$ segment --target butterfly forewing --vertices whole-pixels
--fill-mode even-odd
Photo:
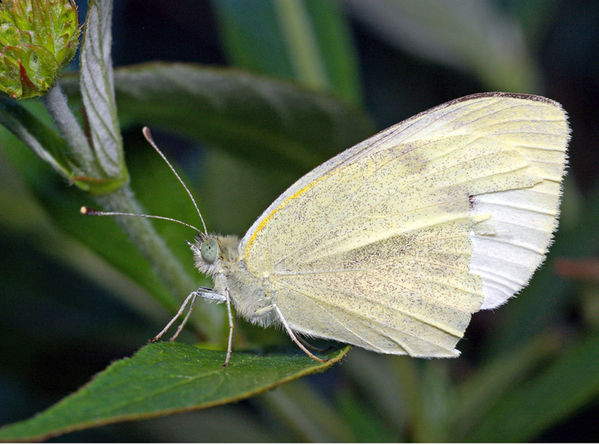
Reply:
[[[464,334],[472,313],[483,307],[496,307],[522,288],[543,259],[557,221],[561,178],[564,171],[568,129],[565,114],[558,104],[543,98],[502,94],[483,94],[460,99],[429,110],[384,131],[332,159],[297,181],[263,213],[241,241],[242,257],[252,275],[270,280],[271,295],[293,329],[312,335],[339,340],[380,352],[421,356],[456,356],[455,344]]]

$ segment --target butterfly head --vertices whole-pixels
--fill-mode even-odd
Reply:
[[[198,233],[194,243],[189,243],[190,247],[194,254],[194,258],[196,267],[201,273],[212,276],[223,272],[223,265],[234,259],[237,249],[238,241],[237,237],[228,236],[224,237],[216,234],[210,234]]]

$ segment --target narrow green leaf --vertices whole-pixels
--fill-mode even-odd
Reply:
[[[344,13],[339,3],[334,1],[304,0],[319,47],[332,88],[342,98],[351,103],[360,103],[362,99],[361,79],[356,48],[353,41],[349,20]]]
[[[318,392],[314,390],[308,382],[303,381],[295,381],[276,390],[263,395],[260,400],[268,406],[273,414],[285,424],[303,441],[316,442],[352,442],[354,438],[348,425],[333,408],[331,404]]]
[[[403,437],[386,426],[376,410],[373,410],[371,406],[365,402],[355,394],[351,387],[346,387],[337,393],[337,405],[341,414],[349,425],[355,436],[354,442],[378,443],[387,442],[402,442],[406,440]]]
[[[73,171],[73,163],[67,158],[68,149],[64,140],[53,130],[47,126],[31,113],[18,103],[5,97],[0,97],[0,123],[3,125],[22,141],[42,159],[51,165],[53,169],[65,178],[70,179]]]
[[[112,0],[94,0],[90,2],[80,57],[81,63],[80,86],[92,143],[99,163],[106,174],[113,178],[126,178],[126,171],[124,163],[123,148],[114,94],[114,85],[111,55],[112,33],[111,35]]]
[[[441,360],[426,361],[422,365],[421,396],[423,403],[422,418],[417,421],[419,428],[414,431],[414,440],[417,442],[445,442],[449,440],[450,435],[450,431],[447,424],[448,416],[450,409],[450,402],[453,401],[453,394],[448,373],[448,362]]]
[[[529,442],[545,429],[570,415],[583,405],[599,395],[599,332],[587,336],[565,351],[562,355],[535,378],[524,384],[507,391],[504,395],[464,440],[470,442]]]
[[[424,57],[474,73],[490,89],[510,91],[527,91],[532,92],[538,89],[539,81],[538,68],[532,63],[533,59],[525,46],[523,33],[518,23],[512,20],[495,6],[495,2],[471,0],[454,1],[449,9],[445,3],[434,0],[347,0],[346,4],[350,7],[356,19],[365,23],[390,44],[419,56]]]
[[[336,2],[307,0],[271,2],[264,0],[219,0],[212,3],[217,16],[224,45],[231,62],[237,66],[253,71],[275,76],[294,79],[311,88],[332,91],[347,101],[353,103],[359,102],[361,96],[359,76],[356,59],[356,54],[346,20]]]
[[[434,360],[430,361],[418,361],[410,357],[398,356],[393,358],[392,362],[396,374],[394,379],[399,387],[400,400],[405,413],[402,420],[403,426],[412,441],[419,442],[442,442],[448,440],[449,434],[447,427],[447,414],[454,395],[449,381],[447,361]]]
[[[318,363],[301,353],[272,352],[261,354],[246,352],[234,352],[229,366],[223,369],[224,352],[201,349],[195,346],[176,343],[156,343],[144,347],[132,357],[115,362],[75,393],[30,419],[10,425],[0,429],[0,440],[9,441],[17,440],[24,441],[39,440],[82,429],[122,421],[149,418],[179,412],[206,408],[247,398],[299,377],[324,370],[339,361],[349,351],[348,346],[328,354],[329,362]]]
[[[282,36],[286,44],[286,48],[292,62],[296,79],[304,85],[317,90],[327,90],[329,84],[324,65],[319,53],[318,45],[306,10],[302,1],[291,2],[283,0],[274,0],[272,3],[281,25]]]
[[[397,356],[392,358],[391,362],[394,372],[394,382],[399,387],[398,391],[402,416],[397,419],[396,424],[401,426],[401,431],[404,435],[409,433],[413,436],[417,436],[421,435],[419,431],[426,420],[423,413],[425,406],[424,400],[422,396],[423,392],[423,374],[421,371],[421,363],[409,357],[403,356]]]
[[[560,347],[560,342],[556,335],[550,333],[538,336],[526,343],[515,348],[477,368],[474,374],[457,387],[454,405],[449,413],[450,417],[449,422],[457,433],[462,436],[477,428],[481,418],[492,408],[494,403],[503,394],[511,388],[517,386],[524,377],[528,373],[542,361],[546,359]]]
[[[294,78],[293,66],[286,49],[272,4],[267,0],[217,0],[211,2],[218,22],[221,39],[230,62],[239,67],[255,72],[269,74],[273,76],[287,78]]]
[[[403,434],[406,422],[409,399],[406,403],[405,393],[402,391],[404,383],[401,376],[396,376],[396,370],[393,365],[395,361],[403,359],[414,363],[414,359],[403,357],[394,357],[391,361],[389,356],[378,354],[358,348],[356,348],[344,363],[343,371],[349,374],[364,395],[369,398],[380,417],[390,426],[396,428],[399,434]],[[420,391],[420,386],[415,389]],[[406,384],[417,382],[411,381]]]

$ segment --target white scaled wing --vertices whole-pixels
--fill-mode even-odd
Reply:
[[[264,286],[294,331],[337,340],[379,352],[431,357],[457,356],[456,344],[463,335],[473,312],[500,305],[524,287],[545,256],[558,220],[561,183],[564,172],[569,131],[565,113],[558,104],[542,97],[499,93],[473,95],[438,106],[394,126],[349,149],[316,168],[295,183],[264,212],[241,241],[241,259],[252,274],[269,282]]]

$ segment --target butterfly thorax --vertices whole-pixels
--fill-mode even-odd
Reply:
[[[271,287],[262,279],[258,278],[248,270],[244,260],[239,256],[239,239],[235,236],[224,236],[213,234],[200,234],[190,246],[194,254],[195,265],[200,272],[209,276],[214,280],[214,290],[224,296],[227,289],[238,314],[252,323],[264,326],[272,325],[276,318],[273,312],[269,309],[272,305],[272,299],[267,290]]]

